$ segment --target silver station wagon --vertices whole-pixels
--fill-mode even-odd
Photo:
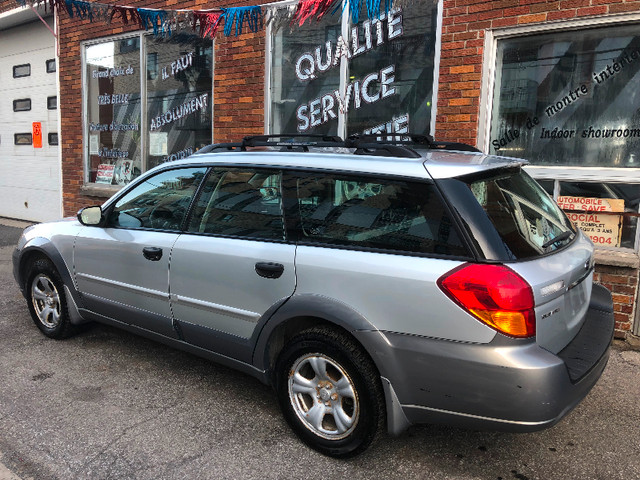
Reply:
[[[14,271],[36,325],[49,338],[67,338],[81,322],[95,321],[117,326],[243,371],[273,386],[287,422],[305,443],[325,454],[343,458],[364,451],[379,433],[399,434],[414,423],[445,423],[474,428],[531,431],[553,426],[585,397],[606,366],[613,330],[612,302],[608,290],[593,284],[593,246],[522,167],[524,162],[482,154],[465,145],[433,142],[430,137],[409,135],[400,139],[270,136],[248,137],[241,143],[212,145],[184,160],[163,164],[141,176],[101,206],[86,207],[74,218],[27,227],[14,253]]]

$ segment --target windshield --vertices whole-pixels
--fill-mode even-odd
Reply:
[[[486,214],[500,236],[506,247],[514,258],[526,258],[554,251],[569,243],[574,238],[575,230],[570,221],[537,182],[522,170],[518,170],[474,180],[467,184],[473,195]]]

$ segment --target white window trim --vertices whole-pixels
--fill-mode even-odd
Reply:
[[[480,107],[478,129],[476,144],[484,152],[489,152],[490,140],[490,128],[495,80],[497,45],[499,40],[542,33],[550,33],[555,31],[580,30],[589,28],[636,23],[640,23],[640,13],[625,13],[602,16],[595,18],[575,19],[563,21],[549,22],[541,24],[511,27],[486,31],[485,35],[481,90]],[[593,181],[615,183],[640,183],[640,168],[581,167],[529,166],[526,170],[537,179],[584,181]]]
[[[432,97],[431,102],[431,116],[429,130],[429,135],[434,136],[436,124],[440,61],[441,55],[441,41],[443,17],[443,0],[436,0],[436,33],[434,49]],[[273,45],[272,39],[273,35],[272,26],[270,23],[266,28],[265,51],[265,86],[264,96],[265,100],[264,111],[264,134],[277,134],[283,132],[271,132],[271,107],[272,103],[271,86],[271,69]],[[348,61],[342,56],[340,66],[340,89],[343,93],[346,88],[346,80],[348,76]],[[338,118],[337,135],[346,139],[347,128],[346,114],[338,111]],[[350,31],[350,16],[345,12],[341,18],[341,34],[347,37]],[[298,0],[285,0],[271,4],[271,6],[284,7],[298,3]]]

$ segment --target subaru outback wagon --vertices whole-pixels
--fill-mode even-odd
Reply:
[[[613,332],[612,301],[607,290],[593,283],[593,246],[522,167],[522,161],[480,154],[467,145],[435,143],[430,137],[410,136],[390,142],[363,137],[344,141],[334,137],[308,138],[259,136],[234,144],[212,145],[184,160],[162,164],[137,179],[102,205],[85,208],[74,218],[26,228],[14,253],[14,273],[36,325],[49,338],[67,338],[80,322],[95,321],[117,326],[246,372],[273,386],[286,421],[304,442],[327,455],[348,456],[362,452],[383,429],[395,435],[416,423],[445,423],[474,428],[533,431],[554,425],[584,398],[605,369]]]

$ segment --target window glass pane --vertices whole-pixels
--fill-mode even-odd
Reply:
[[[46,72],[48,73],[52,73],[56,71],[56,63],[55,59],[51,59],[46,61]]]
[[[281,174],[275,171],[246,169],[216,169],[204,185],[202,193],[196,204],[188,230],[192,232],[213,234],[238,237],[248,237],[260,239],[285,240],[282,211]]]
[[[30,64],[24,64],[22,65],[18,65],[13,67],[13,76],[14,78],[18,78],[28,76],[30,76],[31,71],[30,68]]]
[[[57,108],[57,96],[49,96],[51,97],[47,97],[47,109],[52,110],[58,109]]]
[[[616,215],[615,212],[639,213],[640,199],[640,184],[589,183],[585,182],[564,182],[560,183],[560,195],[557,202],[568,211],[569,218],[589,236],[596,245],[602,246],[634,248],[638,221],[638,217],[629,215]]]
[[[395,180],[346,176],[310,175],[297,179],[297,183],[302,239],[309,242],[436,254],[466,256],[467,252],[433,185]]]
[[[349,81],[353,84],[356,103],[349,108],[347,127],[348,135],[359,133],[398,133],[409,132],[423,134],[429,133],[432,110],[431,106],[433,81],[437,11],[437,2],[429,0],[421,2],[414,2],[406,9],[393,9],[388,18],[381,22],[368,20],[360,21],[357,26],[358,43],[365,51],[369,42],[373,45],[372,49],[352,58],[349,64]],[[357,99],[361,99],[359,109]]]
[[[58,145],[58,133],[48,133],[48,141],[49,145]]]
[[[14,134],[14,144],[17,145],[31,145],[32,143],[32,134],[30,133],[18,133]]]
[[[525,172],[521,171],[519,173],[496,176],[474,181],[468,184],[472,193],[491,221],[508,250],[518,259],[532,257],[547,253],[567,245],[571,240],[569,236],[554,243],[550,241],[568,231],[573,232],[574,230],[570,222],[549,195]]]
[[[136,187],[117,202],[109,215],[108,226],[118,228],[144,228],[164,230],[179,230],[195,192],[206,172],[206,168],[190,168],[186,169],[172,170],[155,175]]]
[[[19,99],[13,101],[13,110],[14,112],[25,111],[30,111],[31,109],[31,99]]]
[[[87,142],[89,163],[89,182],[125,185],[143,171],[141,152],[140,129],[141,108],[140,101],[140,41],[137,37],[106,42],[86,47],[86,55],[87,111],[89,138]],[[114,175],[117,170],[122,175]],[[103,172],[112,172],[105,176]]]
[[[640,167],[640,82],[640,25],[618,25],[612,27],[575,31],[560,32],[502,40],[498,41],[496,77],[490,141],[490,152],[529,159],[535,165],[564,165],[618,167]]]
[[[211,40],[204,40],[191,35],[177,34],[166,40],[149,36],[145,37],[147,44],[147,98],[149,129],[145,132],[148,136],[149,152],[147,166],[150,168],[166,161],[185,157],[202,147],[211,143],[212,135],[212,67],[213,57]]]
[[[341,28],[339,16],[326,15],[318,22],[314,20],[308,21],[301,27],[290,28],[285,26],[277,31],[274,36],[271,54],[271,108],[270,131],[274,133],[307,133],[336,135],[338,123],[338,103],[335,92],[340,88],[340,62],[334,63],[335,47]],[[327,43],[331,47],[327,51]]]

